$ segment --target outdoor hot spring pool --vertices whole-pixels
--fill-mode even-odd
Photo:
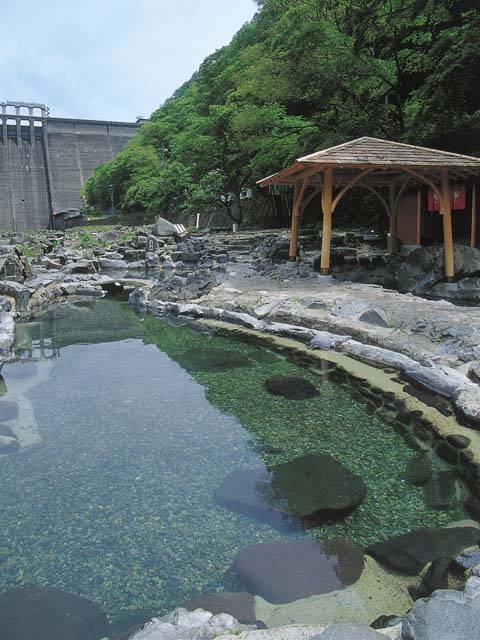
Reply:
[[[30,584],[54,587],[84,596],[98,603],[114,622],[142,609],[159,615],[204,592],[240,589],[231,566],[236,552],[252,543],[281,538],[349,538],[366,545],[415,528],[441,526],[466,517],[461,500],[444,508],[427,506],[423,489],[406,481],[405,469],[420,452],[384,415],[353,396],[346,384],[340,384],[325,368],[296,363],[285,353],[149,316],[142,319],[120,301],[104,300],[62,305],[39,320],[18,326],[17,349],[23,361],[3,366],[5,386],[1,409],[3,424],[17,426],[21,441],[32,445],[0,459],[0,592]],[[286,462],[310,452],[329,454],[362,479],[368,488],[364,503],[344,519],[312,528],[279,527],[217,504],[214,494],[225,478],[236,470]],[[273,376],[303,376],[320,390],[319,396],[299,401],[270,394],[263,383]],[[449,467],[432,455],[431,464],[438,474]],[[213,354],[235,353],[219,362]],[[18,417],[9,413],[17,403]]]

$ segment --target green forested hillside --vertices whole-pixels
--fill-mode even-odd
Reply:
[[[145,125],[135,140],[111,162],[98,169],[85,188],[89,204],[108,207],[110,183],[114,185],[116,204],[123,210],[167,214],[170,210],[205,211],[223,205],[239,218],[240,192],[260,178],[274,172],[302,154],[364,135],[375,136],[480,155],[480,6],[478,0],[258,0],[258,14],[238,32],[230,44],[207,58],[193,77],[153,114],[152,121]]]

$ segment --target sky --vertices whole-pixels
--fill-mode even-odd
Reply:
[[[7,100],[43,103],[49,106],[51,116],[126,121],[133,121],[140,115],[147,117],[193,74],[205,57],[227,43],[243,24],[254,16],[256,6],[253,0],[42,0],[7,1],[2,7],[0,21],[0,40],[3,46],[0,61],[0,102]]]

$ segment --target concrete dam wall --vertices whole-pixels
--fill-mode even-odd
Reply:
[[[26,103],[2,103],[1,123],[2,133],[0,140],[0,229],[19,231],[27,229],[42,229],[50,227],[54,212],[71,208],[81,208],[85,202],[80,195],[83,185],[97,167],[111,159],[126,146],[138,131],[139,123],[126,123],[57,118],[49,117],[47,108],[42,105],[33,105]],[[21,113],[22,109],[29,110],[29,114]],[[16,113],[7,113],[14,108]]]

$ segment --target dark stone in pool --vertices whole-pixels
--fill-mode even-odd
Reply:
[[[336,460],[328,455],[314,454],[308,454],[291,461],[275,466],[272,470],[272,484],[282,500],[287,500],[289,511],[302,518],[310,518],[326,513],[338,512],[345,513],[357,507],[365,497],[366,491],[366,486],[361,478],[352,473]]]
[[[183,368],[189,371],[209,371],[213,372],[246,366],[250,364],[249,358],[243,354],[236,351],[216,348],[210,349],[193,349],[175,358]]]
[[[319,395],[319,391],[307,380],[301,377],[279,377],[273,377],[265,381],[265,387],[271,394],[281,396],[291,400],[302,400],[311,398]]]
[[[436,451],[438,456],[450,463],[454,464],[458,462],[459,458],[458,449],[447,442],[444,441],[439,444]]]
[[[475,456],[473,452],[469,449],[464,449],[459,452],[460,461],[467,464],[474,460]]]
[[[415,424],[414,427],[414,433],[416,437],[423,441],[430,441],[432,436],[431,432],[429,428],[423,424]]]
[[[449,434],[446,439],[449,444],[459,449],[465,449],[471,444],[471,440],[467,437],[459,434]]]
[[[188,601],[181,606],[190,611],[200,608],[210,612],[215,615],[222,613],[227,613],[233,616],[242,624],[253,624],[257,623],[255,609],[255,598],[252,594],[244,592],[231,593],[223,592],[213,593],[203,595]]]
[[[292,516],[305,520],[318,521],[341,517],[356,508],[365,497],[366,487],[362,479],[351,472],[330,456],[318,454],[308,454],[289,462],[274,466],[269,470],[262,468],[235,471],[226,478],[216,493],[217,501],[240,512],[272,522],[272,515],[276,515],[281,523],[282,517]]]
[[[441,471],[431,478],[431,480],[423,486],[424,494],[424,499],[427,506],[433,509],[440,510],[448,510],[456,506],[457,500],[457,492],[458,474],[454,471]]]
[[[405,392],[418,399],[428,406],[434,408],[446,417],[452,416],[453,412],[448,403],[443,400],[438,396],[427,391],[416,387],[412,385],[405,385],[403,388]]]
[[[417,486],[421,486],[427,483],[432,478],[433,472],[429,458],[425,456],[421,456],[413,459],[408,462],[405,475],[410,484]]]
[[[79,596],[58,590],[41,587],[30,587],[23,589],[14,589],[0,595],[0,640],[99,640],[110,635],[110,626],[106,617],[97,605]]]
[[[234,567],[240,579],[251,593],[258,595],[270,602],[276,604],[288,603],[296,600],[341,589],[354,583],[359,579],[364,567],[364,559],[363,552],[353,542],[346,540],[325,541],[319,540],[285,541],[278,540],[260,543],[248,547],[238,552],[234,559]]]
[[[447,589],[449,585],[449,576],[453,561],[452,558],[441,558],[432,562],[425,573],[418,587],[413,587],[409,589],[410,594],[413,600],[430,596],[436,589]]]
[[[6,421],[14,419],[18,416],[18,407],[17,402],[4,400],[0,400],[0,421]]]
[[[406,534],[400,535],[368,547],[367,553],[375,558],[379,562],[408,575],[418,575],[427,564],[436,560],[457,555],[469,547],[478,545],[480,538],[480,530],[472,527],[445,528],[419,529]]]

